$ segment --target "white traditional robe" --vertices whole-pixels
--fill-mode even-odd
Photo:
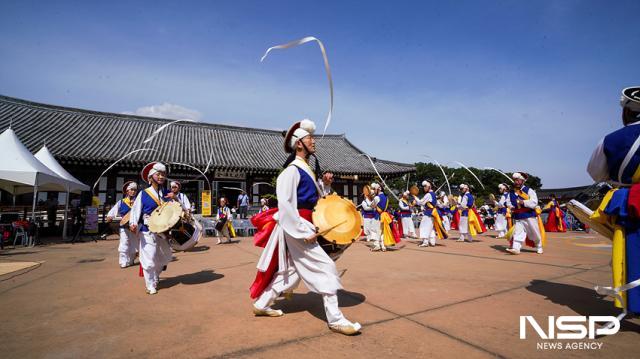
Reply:
[[[504,237],[506,233],[507,229],[507,224],[508,226],[506,215],[500,213],[496,213],[495,229],[498,233],[498,238]],[[502,194],[499,200],[495,202],[495,204],[499,210],[507,207],[506,203],[507,199],[506,194]]]
[[[423,214],[419,229],[419,238],[423,240],[423,243],[428,243],[431,245],[435,246],[436,236],[433,219],[432,216],[427,215],[423,213]],[[432,203],[433,199],[434,193],[428,192],[420,199],[416,199],[417,205],[424,206],[426,212],[432,210],[428,207],[428,203]]]
[[[380,222],[374,218],[363,218],[363,225],[364,233],[368,241],[376,241],[380,236],[381,229],[380,226]],[[375,210],[374,204],[372,200],[366,198],[362,201],[361,206],[363,210],[370,211]]]
[[[403,236],[406,237],[410,237],[408,236],[414,237],[416,236],[414,223],[413,222],[412,216],[408,216],[410,217],[401,217],[401,219],[403,230]],[[402,211],[407,211],[412,212],[411,210],[411,206],[401,200],[402,201],[398,201],[399,207]]]
[[[542,237],[537,217],[533,217],[522,219],[515,219],[512,213],[512,219],[514,223],[514,230],[512,239],[513,241],[513,248],[518,250],[521,248],[527,237],[535,243],[538,249],[542,248]],[[527,192],[529,199],[524,201],[524,206],[533,210],[538,206],[538,200],[536,192],[533,189],[529,188]],[[510,208],[515,208],[512,202],[507,200],[507,206]]]
[[[119,226],[119,244],[118,248],[119,256],[119,265],[122,267],[133,265],[135,259],[135,255],[138,251],[139,245],[139,232],[132,233],[127,226]],[[107,215],[107,217],[114,218],[120,218],[119,209],[123,200],[119,200],[110,210]]]
[[[296,287],[301,279],[310,291],[322,294],[326,314],[329,324],[351,324],[344,317],[338,306],[337,292],[342,287],[335,264],[318,243],[305,243],[304,239],[315,234],[315,226],[300,216],[297,207],[297,190],[300,179],[300,174],[297,167],[302,168],[313,180],[315,176],[305,161],[297,157],[292,164],[282,171],[277,180],[276,191],[278,202],[278,212],[273,216],[277,223],[262,253],[257,266],[259,271],[266,271],[273,256],[278,256],[278,271],[272,281],[265,289],[253,305],[260,309],[267,309],[280,293],[288,291]],[[319,195],[322,192],[317,188]],[[276,253],[276,243],[278,248]]]

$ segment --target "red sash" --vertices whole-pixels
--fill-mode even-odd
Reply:
[[[254,245],[264,248],[266,245],[275,227],[276,222],[273,218],[273,215],[278,212],[278,208],[272,208],[267,211],[258,214],[252,217],[251,220],[252,224],[256,227],[257,231],[254,236]],[[277,252],[278,254],[278,248],[277,245],[266,272],[262,272],[258,271],[254,280],[250,288],[250,295],[252,299],[256,299],[263,293],[265,289],[271,282],[277,272],[279,262]],[[308,209],[298,209],[299,215],[303,218],[312,223],[312,215],[313,211]]]

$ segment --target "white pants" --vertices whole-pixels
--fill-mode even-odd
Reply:
[[[473,241],[473,237],[470,233],[469,228],[469,220],[468,216],[462,216],[461,214],[459,224],[460,239],[462,240],[466,240],[465,235],[468,235],[469,239],[467,240],[471,242]]]
[[[375,220],[374,218],[363,218],[363,225],[364,233],[368,242],[373,240],[373,228]]]
[[[436,232],[435,232],[433,219],[431,216],[423,215],[420,225],[419,231],[420,233],[420,239],[422,239],[424,244],[428,243],[433,246],[435,246],[436,238]]]
[[[401,220],[402,225],[403,229],[403,236],[407,237],[410,236],[414,236],[415,238],[415,229],[412,217],[402,217]]]
[[[293,238],[285,234],[285,238],[288,251],[288,270],[278,272],[272,281],[254,304],[256,308],[265,310],[275,301],[279,294],[296,288],[301,279],[310,290],[322,295],[328,324],[334,324],[345,325],[350,323],[339,309],[337,291],[342,288],[335,264],[318,244],[306,244],[302,240]]]
[[[139,246],[139,232],[133,233],[128,229],[120,227],[119,230],[120,239],[118,248],[119,256],[119,265],[122,267],[133,265],[135,259],[135,255],[138,250]]]
[[[169,263],[172,257],[172,252],[168,241],[160,235],[148,231],[146,232],[141,232],[140,239],[140,263],[142,267],[146,285],[146,289],[156,289],[159,280],[159,276],[163,269],[163,267]]]
[[[382,236],[382,231],[381,224],[380,220],[374,219],[373,218],[371,225],[371,230],[372,240],[376,248],[385,248],[384,242]]]
[[[444,228],[447,232],[451,230],[451,225],[449,217],[445,214],[446,215],[441,216],[442,220],[442,223]]]
[[[507,229],[507,220],[505,215],[503,214],[497,214],[496,217],[494,229],[498,232],[498,237],[504,237],[506,233]]]
[[[520,250],[527,237],[535,243],[537,248],[542,248],[542,239],[540,229],[538,225],[537,217],[532,217],[530,218],[515,220],[515,227],[513,237],[513,248],[519,250]]]

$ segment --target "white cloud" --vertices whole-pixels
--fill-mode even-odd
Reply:
[[[202,116],[201,112],[178,105],[166,102],[160,105],[145,106],[139,108],[134,112],[123,112],[126,114],[132,114],[142,116],[171,119],[186,119],[198,121],[200,120]]]

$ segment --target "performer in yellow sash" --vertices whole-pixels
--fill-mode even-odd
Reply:
[[[379,216],[380,226],[381,230],[380,235],[374,239],[374,247],[371,251],[386,251],[386,247],[395,246],[395,242],[392,231],[391,226],[393,220],[391,216],[387,211],[388,207],[388,198],[384,193],[380,185],[376,184],[371,184],[376,194],[373,201],[377,212]]]
[[[529,176],[525,173],[514,172],[512,177],[514,181],[513,189],[509,193],[506,203],[508,208],[510,208],[514,226],[507,237],[511,236],[512,246],[506,250],[512,254],[520,254],[521,247],[527,240],[527,244],[535,247],[538,254],[542,254],[546,236],[542,222],[540,218],[540,209],[538,206],[538,200],[536,192],[523,184]]]
[[[459,187],[461,194],[459,202],[458,210],[460,214],[459,228],[460,236],[457,242],[473,242],[475,234],[483,232],[473,208],[475,200],[473,196],[470,192],[469,186],[465,184],[461,184]],[[468,236],[468,238],[464,236]]]
[[[432,187],[431,183],[426,180],[422,182],[423,189],[425,193],[424,198],[416,200],[417,205],[424,206],[423,216],[420,225],[419,231],[420,235],[419,236],[422,241],[420,247],[436,246],[436,234],[439,239],[446,238],[446,231],[445,231],[439,214],[437,210],[437,199]]]
[[[221,237],[227,238],[224,243],[230,243],[232,239],[236,237],[235,230],[232,223],[233,219],[231,212],[227,205],[227,200],[225,197],[221,197],[219,201],[220,205],[217,212],[216,219],[219,221],[225,221],[224,225],[218,234],[217,244],[223,243]]]
[[[623,127],[607,135],[599,142],[590,159],[587,170],[591,177],[597,182],[607,181],[617,187],[608,192],[599,207],[592,216],[593,220],[604,223],[613,228],[611,265],[613,285],[609,287],[596,287],[597,292],[615,297],[615,306],[624,310],[618,319],[622,319],[628,312],[640,315],[640,126],[640,87],[631,87],[623,90],[621,99]]]

